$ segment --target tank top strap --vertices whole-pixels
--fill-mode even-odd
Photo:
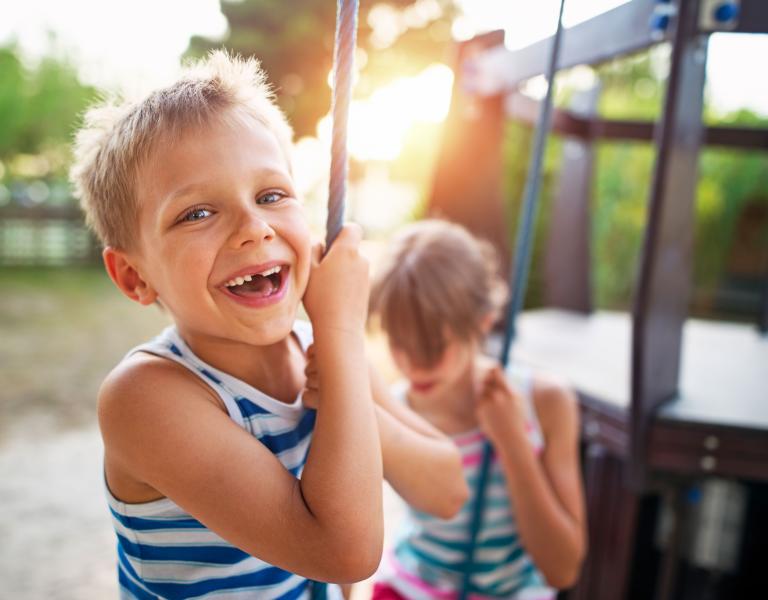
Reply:
[[[179,335],[175,326],[171,325],[155,338],[132,349],[126,354],[126,358],[140,352],[144,352],[169,359],[183,366],[206,383],[221,399],[231,419],[246,430],[247,428],[243,414],[237,404],[236,395],[232,390],[227,389],[226,385],[211,367],[196,357]]]

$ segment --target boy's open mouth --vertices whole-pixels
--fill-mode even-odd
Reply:
[[[258,298],[272,296],[280,290],[289,269],[288,265],[277,265],[260,272],[256,272],[233,278],[225,283],[226,289],[233,294],[242,297]]]

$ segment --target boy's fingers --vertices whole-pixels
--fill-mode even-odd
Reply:
[[[318,407],[319,394],[314,390],[308,389],[304,389],[302,396],[302,402],[305,407],[315,409]]]
[[[362,240],[363,234],[363,229],[358,223],[350,222],[344,224],[338,237],[345,240],[349,243],[354,243],[356,246]]]
[[[331,248],[331,251],[335,245],[343,246],[358,247],[363,237],[363,230],[361,226],[356,223],[345,223],[340,231]]]

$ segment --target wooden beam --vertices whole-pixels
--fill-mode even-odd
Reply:
[[[678,394],[683,325],[687,315],[690,296],[693,246],[693,225],[699,149],[702,136],[702,116],[707,44],[705,35],[696,35],[698,1],[681,0],[675,31],[673,48],[662,119],[656,131],[657,150],[637,286],[633,308],[631,372],[630,480],[638,489],[645,484],[647,473],[648,441],[656,410]]]
[[[768,150],[768,129],[762,129],[742,127],[708,127],[703,129],[702,144],[708,146],[715,146],[759,150]],[[614,121],[599,119],[594,119],[585,126],[590,136],[601,139],[649,141],[653,139],[656,123],[644,121]]]
[[[552,131],[558,135],[588,139],[643,141],[653,141],[656,123],[650,121],[626,120],[610,120],[576,114],[571,110],[556,109],[553,114]],[[742,127],[714,126],[703,129],[702,145],[717,146],[748,150],[768,150],[768,129]],[[531,125],[535,124],[538,107],[538,101],[519,93],[508,95],[505,105],[506,114],[510,118]]]
[[[739,21],[733,32],[738,33],[768,33],[768,3],[764,0],[741,0]]]
[[[462,224],[476,235],[489,241],[494,245],[500,260],[501,275],[505,278],[509,264],[509,231],[504,207],[503,180],[504,169],[502,147],[504,128],[503,96],[479,98],[467,93],[455,78],[449,113],[444,125],[427,207],[427,216],[445,218]],[[455,66],[457,73],[464,58],[503,44],[503,31],[497,31],[482,35],[458,45]]]
[[[561,167],[558,184],[550,219],[545,258],[545,305],[583,313],[592,312],[591,271],[591,252],[590,248],[592,188],[594,165],[594,152],[592,140],[588,138],[568,137],[563,142]],[[600,92],[599,85],[592,89],[575,95],[571,103],[571,111],[588,119],[595,113]],[[561,117],[569,116],[574,122],[576,118],[571,112],[559,111]]]
[[[552,115],[552,132],[557,134],[571,136],[586,139],[590,137],[590,131],[591,115],[576,114],[576,112],[554,108]],[[505,103],[505,110],[508,118],[530,125],[534,126],[540,109],[538,101],[520,93],[513,93],[507,96]]]
[[[598,444],[588,444],[584,459],[584,470],[589,549],[579,580],[574,588],[567,595],[568,600],[620,600],[626,598],[634,561],[636,529],[640,502],[640,497],[626,487],[624,479],[624,463]]]
[[[641,50],[669,38],[667,34],[656,35],[649,25],[651,17],[657,4],[656,0],[634,0],[565,30],[563,34],[562,46],[557,65],[558,70],[584,64],[597,64]],[[551,37],[517,50],[511,51],[503,47],[495,48],[473,58],[472,79],[471,88],[480,95],[493,95],[514,89],[525,80],[544,74],[552,43]]]

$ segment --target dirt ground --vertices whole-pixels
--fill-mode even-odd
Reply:
[[[95,419],[95,396],[102,378],[127,350],[158,332],[168,321],[156,308],[142,308],[121,297],[99,270],[0,271],[0,508],[0,598],[19,600],[103,600],[117,597],[115,542],[101,481],[102,447]],[[400,500],[385,486],[387,533],[390,538],[403,509]],[[353,600],[366,599],[370,583],[358,584],[353,592]],[[385,351],[380,342],[373,339],[373,353],[382,356]]]

